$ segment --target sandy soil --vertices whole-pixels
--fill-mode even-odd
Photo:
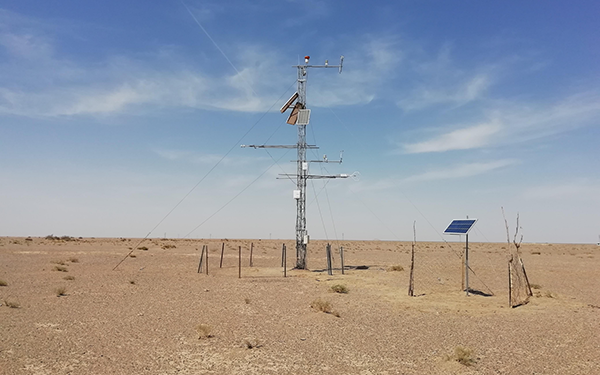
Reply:
[[[521,251],[535,294],[527,305],[508,308],[506,244],[470,244],[472,265],[471,286],[484,293],[467,297],[461,290],[460,244],[417,243],[414,298],[407,295],[411,243],[346,241],[334,244],[334,276],[328,276],[325,267],[325,242],[311,242],[308,263],[311,271],[293,271],[295,253],[292,241],[285,241],[288,248],[288,278],[282,277],[280,240],[225,240],[224,268],[218,268],[222,240],[176,240],[152,239],[141,244],[149,250],[137,250],[114,271],[113,267],[139,242],[133,239],[77,239],[73,241],[0,237],[0,280],[8,284],[0,287],[0,374],[420,374],[600,374],[600,247],[594,245],[524,244]],[[467,367],[452,358],[458,346],[470,349],[474,363]],[[203,244],[209,245],[209,274],[196,272]],[[320,312],[310,306],[317,298],[331,303],[333,314]],[[337,248],[344,245],[347,274],[341,275]],[[242,279],[238,279],[238,246],[243,246]],[[350,290],[347,294],[333,293],[330,287],[341,283]],[[198,325],[207,326],[209,337],[199,337]],[[249,267],[249,243],[254,243],[253,267]],[[405,271],[388,271],[391,265],[402,265]],[[56,296],[60,287],[65,287],[64,295]]]

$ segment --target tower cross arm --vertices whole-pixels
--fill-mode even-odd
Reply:
[[[297,145],[242,145],[239,147],[243,148],[247,148],[262,149],[270,148],[291,149],[297,149],[299,145],[295,144]],[[315,145],[306,145],[305,148],[310,149],[318,149],[319,147]]]

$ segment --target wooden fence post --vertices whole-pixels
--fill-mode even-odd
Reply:
[[[199,262],[198,270],[197,273],[200,273],[202,266],[204,256],[205,246],[207,245],[203,245],[201,254]]]
[[[346,274],[345,273],[344,258],[344,251],[343,247],[344,246],[340,247],[340,251],[341,269],[342,275]]]
[[[207,244],[206,246],[206,275],[210,274],[209,273],[209,248]]]
[[[327,244],[326,248],[327,262],[328,275],[333,275],[332,271],[331,252],[331,248],[330,244]]]
[[[222,268],[223,261],[224,251],[224,241],[222,244],[221,254],[220,263],[220,268]]]
[[[251,243],[250,255],[249,264],[250,267],[253,267],[253,243]]]
[[[282,253],[282,261],[284,276],[284,278],[287,277],[286,274],[287,264],[286,257],[286,253],[287,253],[285,244],[283,244]]]
[[[241,257],[241,246],[239,246],[239,252],[238,256],[239,260],[239,274],[238,278],[241,278],[241,266],[242,262]]]

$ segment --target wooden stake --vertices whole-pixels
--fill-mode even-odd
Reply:
[[[287,264],[286,253],[286,248],[285,244],[283,244],[282,251],[282,263],[283,267],[284,277],[288,277],[286,275]]]
[[[241,257],[241,246],[239,246],[239,257],[238,255],[239,261],[239,277],[237,278],[241,278],[241,266],[242,262]]]
[[[201,254],[199,262],[198,270],[197,273],[200,273],[202,266],[204,256],[205,246],[207,245],[203,245]]]
[[[223,261],[224,251],[224,241],[222,244],[221,254],[220,263],[220,268],[222,268]]]
[[[411,264],[409,282],[409,286],[408,295],[410,296],[414,296],[414,258],[416,242],[416,221],[413,221],[413,240],[411,248]]]
[[[512,307],[512,292],[511,267],[511,260],[508,261],[508,285],[509,289],[508,293],[509,299],[509,307]]]
[[[330,244],[327,244],[326,249],[327,263],[328,275],[333,275],[332,271],[331,252],[331,248]]]
[[[250,255],[249,264],[250,267],[253,267],[253,243],[251,243]]]
[[[527,285],[528,290],[528,294],[530,297],[534,295],[533,294],[528,278],[528,277],[525,270],[524,264],[521,258],[519,256],[519,259],[522,269]]]
[[[285,244],[282,244],[282,248],[281,261],[281,267],[284,267],[286,264],[284,259],[285,253]]]
[[[340,251],[341,269],[342,275],[346,274],[345,273],[344,260],[344,251],[343,247],[340,247]]]
[[[206,275],[210,274],[209,273],[209,249],[207,244],[206,246]]]

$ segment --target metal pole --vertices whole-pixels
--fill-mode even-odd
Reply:
[[[466,234],[466,240],[465,259],[465,271],[466,291],[466,295],[469,296],[469,262],[468,243],[468,234]]]

